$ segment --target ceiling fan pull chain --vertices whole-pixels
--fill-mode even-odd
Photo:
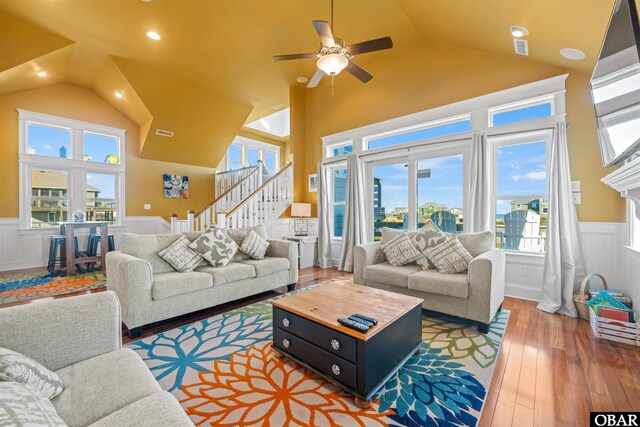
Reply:
[[[334,75],[331,75],[331,95],[334,96]]]

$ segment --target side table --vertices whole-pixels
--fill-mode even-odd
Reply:
[[[298,242],[299,268],[306,268],[314,266],[317,255],[317,242],[318,236],[314,235],[300,236],[291,235],[283,237],[286,240]]]

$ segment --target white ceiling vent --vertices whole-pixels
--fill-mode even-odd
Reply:
[[[157,135],[167,137],[171,137],[173,136],[173,132],[165,130],[157,129],[155,133]]]
[[[528,42],[523,39],[515,38],[513,39],[515,52],[516,54],[528,56]]]

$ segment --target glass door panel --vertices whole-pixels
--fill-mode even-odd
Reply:
[[[409,188],[408,181],[409,175],[406,161],[401,163],[378,165],[373,165],[372,170],[373,184],[373,206],[374,240],[380,240],[381,236],[381,228],[386,227],[400,229],[408,229],[408,215],[407,215],[409,195]]]
[[[417,192],[417,227],[421,227],[430,219],[443,231],[449,233],[459,233],[463,231],[463,155],[451,155],[453,156],[437,157],[416,161],[417,168],[416,172],[417,176],[416,188]]]

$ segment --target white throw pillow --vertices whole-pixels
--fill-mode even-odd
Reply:
[[[183,235],[168,247],[159,252],[158,255],[172,266],[176,270],[180,272],[189,272],[197,268],[202,260],[200,254],[189,247],[191,242],[187,236]]]
[[[50,400],[41,393],[34,385],[8,381],[0,381],[0,425],[5,426],[56,427],[66,427],[67,425],[59,416]]]
[[[42,395],[51,400],[63,391],[63,385],[59,376],[40,363],[22,354],[4,348],[0,348],[0,381],[11,381],[31,385],[37,388]]]
[[[188,246],[198,253],[214,267],[223,267],[230,263],[237,251],[237,246],[233,239],[226,234],[225,230],[215,225],[211,225],[204,233]]]
[[[397,236],[381,246],[389,263],[394,266],[401,266],[417,260],[423,255],[416,249],[416,248],[408,235],[403,233]]]
[[[437,268],[424,254],[427,248],[432,248],[447,241],[448,239],[447,235],[443,232],[429,219],[413,236],[411,240],[417,249],[423,254],[416,262],[423,270],[427,270],[429,268]]]
[[[439,272],[447,274],[454,274],[463,272],[467,270],[469,264],[473,258],[465,248],[461,244],[455,236],[445,242],[432,248],[427,248],[424,253],[431,262],[437,267]]]
[[[254,259],[260,260],[264,259],[266,251],[269,245],[269,242],[253,230],[250,230],[248,234],[244,239],[239,249],[242,252],[248,255]]]

